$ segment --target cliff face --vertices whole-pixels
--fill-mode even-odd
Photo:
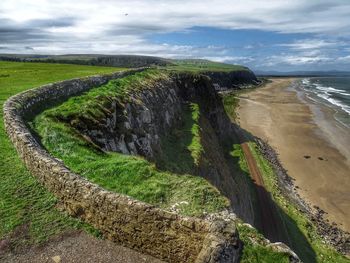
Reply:
[[[80,120],[71,124],[78,130],[92,139],[92,141],[106,151],[120,152],[126,154],[136,154],[144,156],[153,161],[157,153],[161,151],[160,138],[163,135],[180,120],[181,114],[182,104],[178,95],[178,88],[173,81],[171,79],[158,82],[156,88],[146,89],[136,93],[131,94],[126,102],[112,101],[111,105],[104,109],[106,114],[103,118],[93,119],[89,118]]]
[[[188,159],[192,158],[188,147],[192,137],[191,130],[194,124],[191,118],[190,105],[198,105],[200,116],[197,125],[199,126],[201,150],[199,158],[196,163],[192,161],[187,169],[179,170],[175,168],[175,172],[193,174],[204,177],[214,185],[226,196],[231,200],[231,209],[247,222],[254,224],[254,211],[248,185],[242,177],[234,171],[229,154],[230,149],[226,147],[227,143],[233,141],[233,127],[225,111],[220,98],[215,90],[214,86],[208,77],[202,75],[182,74],[172,74],[169,78],[163,79],[151,86],[130,94],[124,101],[114,101],[104,109],[105,114],[103,118],[70,120],[71,125],[105,151],[112,151],[127,154],[140,155],[153,162],[161,169],[174,171],[164,164],[163,160],[170,160],[169,152],[176,157],[180,155]],[[186,147],[180,148],[176,145],[183,141],[183,136],[189,136],[189,143],[185,142]],[[175,137],[175,142],[169,146],[168,140],[169,136]],[[178,160],[174,158],[172,167],[176,167]],[[190,127],[185,126],[190,119]],[[175,136],[180,132],[181,136]]]
[[[236,89],[240,89],[242,86],[247,85],[254,85],[259,83],[259,81],[255,75],[251,70],[247,69],[247,70],[236,71],[230,72],[205,72],[204,74],[211,78],[212,81],[216,89],[217,90]]]

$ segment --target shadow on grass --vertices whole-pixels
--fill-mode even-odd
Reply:
[[[225,150],[225,155],[228,161],[231,165],[231,169],[235,172],[241,175],[246,179],[249,186],[253,188],[255,198],[254,199],[254,208],[256,215],[254,222],[254,226],[267,238],[272,242],[282,242],[288,245],[300,258],[304,262],[317,262],[316,258],[316,254],[308,239],[299,228],[297,222],[287,214],[283,208],[274,200],[270,192],[267,191],[265,187],[259,185],[253,180],[248,172],[243,170],[242,169],[239,164],[240,158],[230,155],[230,149],[226,145]],[[232,123],[233,131],[234,134],[231,143],[231,145],[238,142],[241,144],[250,142],[254,142],[254,136],[234,123]]]
[[[193,139],[193,135],[191,130],[195,122],[192,118],[192,113],[189,105],[183,105],[182,118],[178,126],[172,130],[166,135],[161,138],[161,153],[159,153],[155,161],[158,169],[168,171],[172,173],[181,174],[196,174],[196,167],[194,163],[194,160],[189,149]]]
[[[212,128],[217,124],[217,120],[204,117],[207,116],[206,112],[201,113],[202,138],[201,138],[204,149],[204,161],[202,160],[199,167],[196,166],[188,148],[192,141],[191,127],[193,126],[194,122],[191,117],[191,112],[190,108],[185,107],[183,114],[182,124],[178,128],[171,131],[171,133],[162,138],[162,154],[156,163],[158,169],[179,174],[186,174],[199,175],[205,177],[209,182],[217,187],[221,193],[231,200],[233,206],[240,202],[244,202],[244,200],[237,200],[238,196],[234,193],[240,182],[244,181],[247,185],[253,200],[254,212],[254,225],[262,234],[273,242],[282,242],[288,245],[292,250],[296,252],[303,262],[316,262],[316,254],[307,238],[301,231],[298,226],[296,221],[287,214],[273,199],[271,193],[267,191],[264,187],[255,183],[248,171],[241,168],[240,162],[243,156],[232,156],[233,145],[238,145],[248,142],[252,142],[254,137],[246,131],[230,121],[229,117],[225,115],[224,120],[232,124],[230,136],[224,136]],[[225,173],[213,175],[207,175],[213,173],[210,169],[218,169],[219,166],[224,170],[228,168],[229,174]],[[232,207],[237,214],[244,219],[244,215],[243,211],[237,211],[237,207]],[[224,158],[219,158],[216,153],[208,154],[215,151],[222,151]],[[218,143],[218,148],[213,148],[214,143]],[[244,191],[243,188],[237,190]]]

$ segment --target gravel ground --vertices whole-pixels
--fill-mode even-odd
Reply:
[[[2,254],[0,252],[0,262],[13,263],[62,263],[70,262],[71,263],[79,262],[90,263],[108,263],[112,262],[129,263],[143,262],[148,263],[161,263],[162,261],[155,258],[118,245],[110,241],[98,239],[89,235],[84,232],[76,232],[68,233],[50,240],[44,244],[39,246],[35,246],[15,251],[8,251]]]

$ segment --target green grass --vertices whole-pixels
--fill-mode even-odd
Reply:
[[[240,261],[242,263],[272,263],[276,262],[281,263],[289,263],[289,255],[284,253],[274,251],[273,249],[266,246],[267,244],[265,239],[256,229],[241,223],[237,223],[237,228],[239,232],[240,239],[244,244],[243,250]]]
[[[276,174],[268,161],[263,157],[255,143],[251,142],[249,144],[250,149],[256,160],[263,177],[265,188],[272,194],[272,198],[281,210],[280,211],[279,215],[287,230],[288,236],[295,251],[301,258],[305,262],[331,262],[338,263],[345,262],[350,262],[349,260],[324,243],[322,239],[317,233],[316,228],[310,220],[283,196],[278,186]],[[309,256],[311,253],[310,248],[314,251],[316,257]],[[308,245],[305,244],[306,241]]]
[[[232,122],[234,122],[237,120],[237,116],[236,109],[238,107],[239,103],[239,99],[236,92],[230,92],[230,93],[223,95],[222,98],[223,104],[226,112]]]
[[[54,82],[73,78],[118,71],[118,68],[97,67],[73,65],[32,63],[4,62],[0,61],[0,102],[1,106],[0,117],[0,191],[0,239],[13,235],[13,231],[20,226],[26,226],[26,238],[18,238],[12,237],[17,240],[13,245],[15,246],[23,243],[27,244],[41,242],[51,236],[72,228],[82,227],[84,225],[79,221],[71,218],[55,209],[57,200],[34,179],[24,166],[7,136],[4,129],[2,106],[6,99],[15,94],[41,85]]]
[[[185,59],[183,60],[171,60],[171,64],[165,67],[164,68],[177,71],[196,72],[214,71],[223,72],[236,71],[241,70],[245,71],[249,69],[243,66],[228,64],[210,61],[209,60],[193,59]]]
[[[70,124],[84,120],[84,122],[97,120],[107,113],[112,100],[117,101],[121,104],[125,103],[129,100],[128,95],[136,90],[152,87],[153,82],[170,77],[165,73],[154,70],[149,70],[120,79],[114,80],[103,86],[95,88],[80,96],[71,98],[66,102],[57,107],[48,110],[37,116],[33,123],[33,127],[39,135],[44,146],[56,157],[62,159],[69,168],[108,190],[128,195],[142,201],[160,206],[167,209],[178,203],[179,213],[186,215],[200,215],[205,212],[209,213],[219,211],[229,206],[229,201],[214,187],[201,177],[191,175],[187,173],[183,174],[157,169],[156,165],[138,156],[125,155],[113,152],[105,153],[97,150],[76,131]],[[183,150],[191,152],[193,158],[192,165],[195,164],[201,150],[200,145],[200,137],[198,124],[199,116],[199,110],[198,105],[192,104],[189,110],[190,116],[189,123],[183,127],[191,127],[190,144]]]
[[[289,256],[284,253],[280,253],[275,251],[270,248],[266,247],[267,243],[265,238],[256,229],[249,226],[238,220],[237,225],[238,230],[240,238],[244,245],[241,257],[240,262],[244,263],[277,262],[289,262]],[[251,194],[254,203],[258,202],[257,201],[253,183],[250,178],[248,165],[246,160],[244,154],[243,150],[240,144],[234,144],[230,154],[235,160],[235,170],[240,173],[240,176],[244,176],[250,186]]]
[[[201,129],[199,125],[200,112],[199,105],[195,103],[191,103],[190,108],[191,106],[192,114],[192,118],[193,122],[194,122],[192,126],[191,131],[193,137],[191,143],[188,147],[190,151],[195,164],[198,166],[200,161],[201,156],[204,150],[202,145],[201,142],[201,138],[200,131]]]
[[[244,155],[243,150],[240,144],[234,144],[233,147],[232,151],[230,152],[231,156],[237,158],[238,160],[237,164],[238,164],[240,170],[241,170],[244,172],[249,174],[249,170],[247,162]]]
[[[129,95],[140,89],[146,89],[153,86],[152,85],[156,82],[162,79],[165,79],[169,77],[167,74],[159,72],[158,70],[149,70],[146,72],[140,72],[136,74],[119,79],[109,81],[106,85],[93,89],[86,93],[80,96],[72,97],[60,107],[51,110],[45,113],[55,118],[65,121],[78,122],[81,120],[88,121],[99,120],[109,114],[108,108],[111,107],[112,101],[117,101],[122,104],[128,102],[129,98]],[[145,76],[147,76],[147,81],[145,81]]]
[[[175,173],[184,174],[195,174],[199,161],[204,150],[201,141],[201,129],[199,125],[199,108],[198,104],[190,104],[183,107],[182,116],[182,121],[175,127],[169,131],[167,135],[161,138],[161,142],[162,154],[157,157],[156,160],[157,166],[162,170],[170,171]]]

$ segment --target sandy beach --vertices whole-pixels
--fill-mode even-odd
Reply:
[[[325,217],[336,224],[344,230],[350,231],[350,155],[348,147],[350,143],[350,133],[339,125],[333,117],[333,110],[319,105],[305,97],[302,92],[289,85],[297,79],[287,78],[276,79],[261,88],[241,94],[238,111],[238,119],[241,127],[253,134],[267,141],[279,154],[281,162],[291,177],[295,179],[295,185],[299,187],[298,192],[308,202],[319,207],[328,213]]]

